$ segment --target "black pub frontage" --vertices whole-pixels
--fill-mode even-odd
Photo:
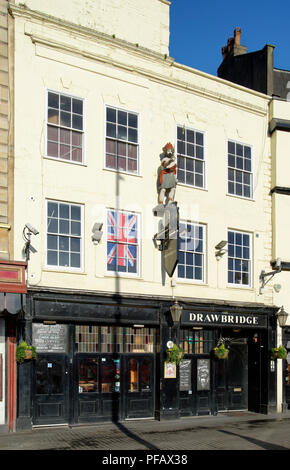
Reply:
[[[17,430],[44,425],[92,423],[133,419],[174,419],[186,416],[211,415],[232,410],[248,410],[260,413],[276,412],[276,364],[271,359],[271,347],[275,346],[276,328],[275,307],[268,307],[262,304],[247,304],[179,298],[178,303],[183,308],[179,323],[173,323],[170,308],[173,304],[173,299],[130,295],[113,295],[43,289],[28,289],[26,305],[22,315],[18,314],[18,342],[24,340],[34,345],[37,353],[36,360],[27,360],[17,366]],[[174,342],[184,350],[184,358],[171,372],[165,359],[170,342]],[[224,341],[230,351],[227,360],[214,358],[213,349],[220,341]]]

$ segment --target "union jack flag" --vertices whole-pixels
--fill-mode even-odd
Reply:
[[[111,271],[128,272],[137,273],[137,215],[133,213],[113,210],[108,210],[107,215],[107,269]]]

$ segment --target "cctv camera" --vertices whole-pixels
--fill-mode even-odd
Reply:
[[[275,261],[275,269],[280,270],[281,268],[281,259],[279,258],[278,257]]]
[[[40,232],[38,230],[34,228],[31,224],[27,223],[26,222],[25,226],[32,234],[36,235]]]

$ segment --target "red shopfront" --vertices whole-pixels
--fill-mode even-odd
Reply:
[[[0,429],[11,431],[15,431],[16,425],[16,411],[17,381],[16,352],[16,326],[17,314],[22,310],[23,296],[27,291],[25,273],[27,262],[3,261],[0,261]]]

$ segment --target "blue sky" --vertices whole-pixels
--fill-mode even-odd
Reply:
[[[233,36],[234,29],[238,26],[242,29],[241,44],[247,47],[249,52],[262,49],[266,43],[274,45],[274,67],[290,70],[290,0],[284,0],[246,0],[230,1],[206,0],[202,1],[190,0],[171,0],[170,15],[170,55],[177,62],[217,76],[217,69],[222,60],[221,49],[227,42],[228,37]]]

